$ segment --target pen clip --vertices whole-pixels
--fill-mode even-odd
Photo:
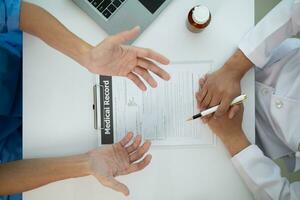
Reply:
[[[100,124],[100,117],[99,119],[100,113],[100,105],[99,107],[100,99],[99,97],[100,93],[100,85],[97,85],[97,84],[93,86],[93,103],[94,119],[94,129],[99,130]]]

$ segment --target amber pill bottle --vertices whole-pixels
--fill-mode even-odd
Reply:
[[[188,29],[192,32],[195,33],[199,33],[209,25],[211,21],[211,14],[209,10],[206,6],[200,5],[194,7],[189,11],[187,20],[186,24]]]

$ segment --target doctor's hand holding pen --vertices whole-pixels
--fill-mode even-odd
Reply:
[[[103,40],[99,45],[93,46],[81,39],[71,32],[49,13],[40,7],[26,2],[22,2],[20,21],[20,29],[25,32],[29,33],[38,37],[52,47],[73,59],[91,72],[99,75],[116,76],[121,76],[126,77],[132,81],[143,91],[147,89],[142,80],[143,79],[153,88],[157,87],[157,83],[150,72],[165,80],[170,80],[170,75],[156,64],[155,62],[165,65],[169,64],[169,60],[164,56],[150,49],[126,45],[123,44],[137,37],[140,32],[140,28],[136,27],[130,30],[122,32],[118,34],[110,36]]]
[[[246,73],[253,65],[249,59],[244,55],[242,51],[238,49],[220,69],[210,74],[208,74],[199,81],[201,89],[196,96],[198,100],[198,105],[201,110],[205,110],[206,109],[220,104],[219,108],[214,115],[215,118],[222,116],[227,113],[229,118],[233,118],[238,110],[236,106],[232,112],[228,112],[230,108],[230,104],[233,100],[233,99],[241,94],[241,89],[240,82],[243,77]],[[208,121],[204,117],[203,122],[205,123]]]
[[[238,153],[250,145],[250,143],[247,138],[242,128],[243,114],[244,110],[242,102],[238,104],[230,105],[229,109],[228,114],[224,115],[221,116],[216,118],[212,116],[205,117],[200,119],[205,121],[213,132],[219,137],[231,155],[232,156],[236,155]],[[200,99],[199,99],[196,94],[196,98],[199,105],[201,103]],[[200,87],[202,86],[203,88],[203,83],[200,83]],[[201,92],[199,91],[197,94]]]
[[[210,128],[221,140],[232,157],[234,156],[249,146],[250,146],[250,143],[247,138],[242,128],[243,114],[244,109],[242,104],[238,105],[236,105],[229,110],[229,114],[231,112],[235,112],[235,116],[231,119],[228,118],[228,116],[224,115],[220,117],[216,118],[212,117],[207,119],[207,123]],[[237,108],[239,109],[234,111],[235,107],[239,107]]]

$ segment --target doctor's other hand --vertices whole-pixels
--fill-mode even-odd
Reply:
[[[93,150],[87,153],[89,160],[89,166],[90,174],[94,176],[98,179],[101,184],[114,190],[122,193],[127,196],[129,194],[129,190],[127,186],[115,179],[116,176],[126,175],[135,172],[139,171],[145,168],[150,163],[152,156],[149,154],[145,156],[149,149],[152,144],[148,141],[147,141],[141,145],[141,141],[142,139],[140,135],[136,136],[131,145],[130,142],[133,137],[133,133],[128,133],[121,141],[115,144]]]
[[[201,110],[209,108],[220,104],[220,107],[214,115],[214,117],[219,117],[227,113],[234,98],[241,94],[241,89],[240,82],[245,74],[253,65],[248,59],[242,52],[241,50],[237,50],[233,56],[225,63],[223,67],[216,71],[212,73],[207,75],[199,81],[201,90],[197,97],[198,101],[198,105]],[[228,118],[232,118],[235,114],[234,112],[230,117]]]
[[[140,31],[140,27],[136,27],[132,29],[109,37],[108,37],[97,46],[92,48],[87,53],[83,60],[83,65],[91,72],[97,74],[111,76],[121,76],[126,77],[132,81],[142,90],[144,91],[147,89],[145,85],[141,79],[143,79],[153,88],[157,87],[157,83],[153,77],[150,72],[154,73],[159,77],[165,80],[169,80],[170,76],[167,72],[158,66],[155,62],[165,65],[169,64],[169,60],[164,56],[150,49],[143,48],[132,46],[125,45],[123,44],[135,38],[139,35]]]
[[[238,105],[235,105],[231,107],[230,107],[228,115],[232,115],[232,113],[236,113],[235,116],[230,119],[225,115],[221,116],[217,118],[211,117],[207,119],[207,123],[210,128],[222,141],[231,155],[233,156],[235,155],[250,145],[250,144],[242,129],[243,113],[244,109],[242,104]]]

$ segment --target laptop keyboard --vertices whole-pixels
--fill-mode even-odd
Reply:
[[[93,6],[107,19],[109,19],[112,15],[125,1],[126,0],[88,0],[91,4]]]

